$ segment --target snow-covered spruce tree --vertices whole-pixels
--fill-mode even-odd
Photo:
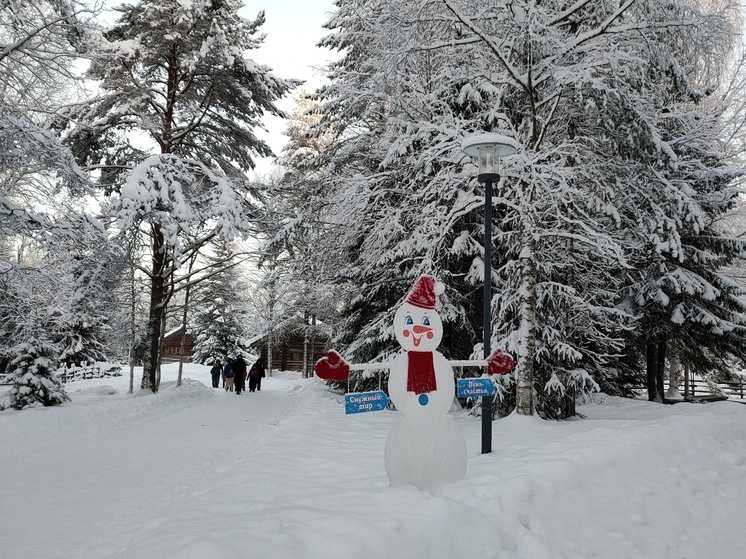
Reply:
[[[70,400],[61,383],[54,373],[55,367],[54,356],[57,348],[47,340],[29,335],[26,341],[12,348],[11,352],[10,371],[8,379],[12,384],[11,388],[0,397],[0,410],[12,408],[20,410],[33,407],[58,405]]]
[[[629,363],[630,345],[621,354],[620,334],[624,332],[621,311],[638,315],[639,307],[626,304],[614,309],[608,307],[634,278],[629,266],[646,269],[656,259],[654,246],[671,246],[679,268],[698,269],[689,293],[705,305],[710,296],[700,274],[705,270],[685,257],[680,242],[693,245],[692,256],[712,257],[708,280],[717,275],[717,258],[740,257],[742,243],[714,236],[703,225],[728,208],[735,193],[726,186],[737,172],[725,158],[718,118],[724,107],[705,101],[722,74],[722,68],[707,68],[710,60],[726,60],[733,45],[732,16],[727,5],[701,12],[685,3],[629,2],[619,5],[556,7],[513,4],[510,18],[519,30],[511,49],[499,49],[514,86],[505,101],[513,129],[521,131],[525,146],[533,150],[528,175],[521,176],[515,199],[525,202],[512,213],[520,252],[514,251],[523,295],[515,299],[514,308],[522,315],[518,332],[526,343],[518,358],[535,353],[533,359],[518,359],[518,407],[521,412],[521,378],[533,362],[536,390],[543,416],[563,415],[559,402],[550,392],[562,392],[574,365],[601,380],[608,364]],[[744,318],[726,278],[715,280],[722,297],[710,311],[736,327]],[[450,11],[477,36],[490,24],[477,24],[457,8]],[[536,346],[531,341],[532,321],[537,336]],[[587,336],[588,318],[596,335]],[[496,49],[484,36],[485,47]]]
[[[18,264],[0,275],[0,374],[4,374],[13,387],[0,399],[0,409],[14,408],[19,409],[42,405],[54,405],[68,399],[54,373],[57,363],[58,347],[50,337],[54,330],[55,298],[59,292],[54,282],[57,276],[43,273],[44,268],[23,264]]]
[[[458,273],[452,274],[446,260],[464,260],[463,255],[449,251],[456,238],[466,247],[471,243],[462,233],[478,235],[480,224],[468,212],[481,204],[472,184],[469,192],[461,192],[444,173],[439,181],[431,181],[449,161],[441,162],[434,152],[410,169],[391,162],[406,151],[406,143],[420,133],[413,128],[401,133],[399,118],[408,113],[428,122],[417,141],[421,146],[433,135],[456,140],[446,124],[433,122],[436,115],[448,110],[452,99],[439,98],[437,93],[418,95],[426,73],[433,79],[432,87],[443,64],[436,54],[430,59],[396,59],[395,53],[404,43],[407,21],[401,12],[409,7],[406,3],[381,5],[374,2],[338,2],[339,9],[327,26],[335,31],[322,44],[345,53],[330,69],[332,83],[319,93],[323,103],[317,135],[331,134],[334,139],[317,157],[307,162],[305,167],[315,172],[316,181],[322,184],[315,214],[326,224],[326,240],[335,248],[325,251],[338,259],[325,267],[325,275],[344,295],[346,320],[340,325],[338,340],[351,358],[358,361],[384,359],[398,348],[390,327],[395,308],[421,273],[435,273],[449,288],[441,315],[454,326],[448,329],[442,347],[447,354],[465,357],[472,352],[475,335],[463,302],[478,303],[473,286],[461,289],[474,257],[467,257]],[[438,36],[437,24],[417,30],[424,36]]]
[[[247,333],[250,326],[246,305],[248,289],[240,270],[241,259],[234,255],[230,246],[221,242],[214,256],[208,257],[213,263],[209,277],[201,282],[195,295],[194,310],[189,329],[196,335],[192,357],[193,362],[210,365],[216,358],[224,362],[227,357],[234,357],[239,353],[245,354],[249,351],[246,341],[248,337]]]
[[[339,208],[337,217],[349,262],[340,276],[361,287],[346,309],[348,318],[342,337],[352,351],[365,348],[354,357],[371,360],[382,352],[398,350],[389,330],[394,309],[419,273],[436,273],[448,287],[441,312],[449,328],[441,348],[455,357],[468,357],[480,337],[482,272],[483,194],[459,146],[463,135],[474,130],[492,130],[508,118],[499,111],[503,82],[491,83],[483,77],[494,64],[490,52],[481,53],[473,47],[459,47],[469,32],[440,10],[419,11],[407,3],[389,5],[384,9],[363,11],[344,2],[331,25],[341,30],[326,42],[342,47],[362,37],[355,47],[368,56],[342,57],[341,65],[347,64],[356,71],[339,71],[339,78],[323,92],[326,101],[324,122],[350,124],[327,151],[339,186],[329,206]],[[505,196],[495,200],[500,204],[493,227],[496,242],[503,250],[494,251],[503,264],[506,243],[512,239],[499,232],[505,229],[502,219],[513,197]],[[362,169],[351,153],[379,154],[371,170]],[[506,321],[510,315],[497,308],[497,321]],[[503,347],[510,343],[510,337],[492,340]],[[578,371],[578,378],[583,382],[588,374]]]
[[[533,414],[536,394],[542,416],[559,418],[567,413],[565,394],[603,380],[609,365],[618,365],[626,350],[624,334],[631,328],[631,314],[617,305],[639,250],[639,210],[652,211],[670,183],[652,163],[666,165],[666,152],[673,143],[689,166],[713,177],[726,175],[727,164],[694,147],[717,146],[717,130],[694,125],[713,121],[718,109],[684,102],[677,109],[686,115],[675,141],[665,145],[670,115],[661,104],[663,90],[675,89],[684,74],[673,39],[693,44],[704,53],[727,54],[727,32],[718,31],[727,20],[721,13],[698,13],[679,3],[673,12],[655,2],[574,4],[517,2],[501,7],[488,3],[434,0],[422,8],[401,2],[377,8],[370,2],[342,2],[330,25],[337,30],[325,43],[346,50],[330,86],[325,91],[324,122],[345,127],[318,163],[335,171],[327,207],[337,208],[341,234],[335,240],[350,260],[338,275],[362,286],[359,310],[348,306],[347,342],[352,349],[386,343],[387,313],[403,287],[390,289],[403,275],[431,271],[456,288],[445,304],[445,320],[453,320],[461,308],[473,327],[480,314],[474,302],[479,301],[481,196],[458,144],[465,133],[501,130],[521,140],[523,151],[506,164],[496,198],[496,295],[493,299],[493,341],[517,355],[517,411]],[[682,169],[680,189],[697,188],[690,171]],[[688,220],[685,206],[671,221]],[[626,129],[618,125],[626,113],[632,125]],[[650,71],[663,58],[670,64]],[[689,80],[697,77],[697,68],[690,69]]]
[[[69,150],[55,137],[50,128],[63,104],[75,96],[75,85],[80,80],[74,65],[85,47],[92,13],[86,5],[72,0],[63,0],[30,2],[11,0],[0,4],[0,161],[0,239],[2,266],[3,296],[0,311],[3,333],[0,337],[0,351],[6,358],[0,360],[0,369],[5,370],[15,348],[26,342],[23,322],[36,304],[48,314],[34,333],[37,339],[53,341],[72,332],[66,320],[75,313],[69,304],[74,292],[61,280],[71,271],[71,261],[59,248],[72,240],[86,238],[86,228],[93,223],[75,212],[68,203],[86,190],[88,177],[78,166]],[[30,261],[28,247],[32,247],[39,257]]]
[[[279,163],[284,170],[283,177],[268,189],[269,196],[265,208],[269,217],[261,266],[268,271],[260,284],[261,293],[258,302],[268,333],[281,338],[294,333],[302,336],[313,347],[313,340],[319,332],[329,335],[337,323],[339,294],[335,285],[327,279],[333,277],[344,260],[337,249],[329,245],[330,235],[335,233],[335,225],[328,222],[329,213],[324,207],[325,175],[317,171],[313,163],[333,140],[334,131],[318,129],[321,116],[319,99],[302,94],[296,108],[290,116],[287,132],[289,139]],[[311,367],[306,366],[303,372],[312,374]],[[317,356],[307,356],[310,361]]]
[[[2,325],[0,340],[0,354],[5,355],[5,359],[0,358],[0,371],[4,371],[15,348],[25,343],[29,330],[29,321],[34,322],[31,332],[35,339],[45,340],[54,347],[55,353],[49,355],[56,365],[83,364],[105,359],[104,345],[108,336],[108,313],[115,304],[111,294],[119,279],[118,270],[122,263],[120,253],[114,245],[109,243],[107,234],[98,223],[85,216],[71,214],[66,218],[51,222],[41,242],[32,237],[18,234],[15,239],[26,246],[24,254],[12,267],[0,275],[0,321]]]
[[[85,328],[74,334],[76,321],[85,319],[80,303],[85,299],[85,286],[92,286],[92,281],[77,282],[86,272],[75,268],[71,256],[63,251],[74,241],[90,240],[89,229],[97,227],[92,221],[70,209],[69,202],[86,189],[87,175],[80,170],[69,150],[60,143],[50,129],[63,103],[74,97],[74,87],[78,77],[73,65],[85,46],[91,12],[85,5],[73,0],[28,2],[11,0],[0,5],[0,166],[0,245],[4,249],[0,278],[0,371],[11,373],[15,385],[3,405],[21,408],[33,405],[51,405],[67,399],[52,372],[62,351],[59,342],[74,339],[83,353],[87,353],[86,346],[95,336]],[[91,245],[103,248],[106,244],[96,242]],[[38,208],[50,208],[48,216]],[[101,316],[99,306],[94,312]]]
[[[421,93],[420,80],[434,79],[424,90],[432,89],[438,69],[443,65],[436,54],[419,60],[395,58],[406,39],[405,3],[381,5],[375,2],[338,2],[339,9],[326,26],[336,31],[322,43],[345,54],[330,69],[332,83],[318,94],[323,101],[320,123],[295,142],[292,136],[285,154],[291,180],[301,177],[305,199],[300,211],[284,231],[292,243],[306,242],[311,222],[318,234],[314,256],[322,270],[313,277],[334,283],[339,298],[344,302],[344,321],[336,328],[336,346],[343,348],[351,359],[358,361],[383,359],[399,349],[390,329],[394,311],[420,273],[436,273],[449,287],[444,320],[455,323],[447,330],[442,349],[451,355],[465,357],[471,353],[476,337],[474,326],[481,321],[480,315],[469,308],[479,309],[478,288],[462,286],[480,245],[472,236],[479,236],[481,224],[468,211],[482,206],[472,184],[469,193],[460,192],[446,175],[434,184],[431,179],[443,166],[436,153],[407,169],[392,162],[411,139],[418,136],[419,121],[403,133],[398,127],[398,118],[407,113],[427,120],[417,145],[425,144],[432,135],[453,139],[454,130],[432,121],[454,101],[433,93],[427,98],[410,99]],[[304,138],[324,139],[324,149],[313,155]],[[422,36],[438,36],[440,31],[435,24],[415,31]],[[350,389],[364,389],[370,381],[354,375]],[[460,261],[460,273],[452,274],[445,260]],[[460,245],[458,251],[450,251],[451,243]],[[461,222],[454,233],[452,223]]]
[[[265,20],[262,11],[253,22],[237,16],[242,4],[237,0],[188,4],[174,0],[143,0],[135,4],[120,6],[121,18],[105,34],[87,77],[99,80],[100,97],[70,113],[80,123],[69,136],[79,159],[100,169],[103,190],[120,192],[110,209],[122,228],[138,227],[150,238],[152,263],[148,271],[151,284],[148,329],[149,351],[145,362],[141,387],[157,391],[156,377],[162,324],[169,297],[168,282],[191,247],[184,246],[185,238],[195,239],[198,247],[215,234],[227,240],[250,232],[252,205],[259,193],[253,191],[244,173],[254,167],[253,156],[271,155],[270,148],[253,133],[264,113],[282,115],[273,103],[296,84],[273,76],[267,68],[246,57],[248,51],[259,46],[263,38],[256,33]],[[143,132],[153,144],[133,146],[128,140],[131,131]],[[203,235],[183,235],[196,227]]]
[[[52,337],[59,349],[58,360],[61,365],[81,365],[107,359],[105,347],[110,337],[110,315],[119,302],[116,297],[116,289],[124,279],[126,263],[122,252],[118,245],[108,239],[108,234],[99,223],[84,216],[71,215],[65,222],[57,225],[59,230],[65,229],[73,235],[58,235],[53,247],[48,250],[46,267],[56,275],[55,282],[62,287],[55,290],[54,304],[49,307],[53,326]]]
[[[266,350],[266,366],[269,373],[275,357],[290,333],[292,327],[297,320],[297,309],[292,298],[288,294],[293,292],[293,279],[282,272],[282,267],[272,264],[266,266],[265,273],[254,289],[251,298],[252,312],[256,318],[256,336],[263,338],[263,346]],[[284,368],[282,363],[279,368]]]
[[[33,271],[30,267],[22,266],[14,262],[13,265],[3,266],[0,270],[0,374],[8,373],[12,356],[11,352],[12,348],[22,341],[19,337],[22,331],[22,326],[25,322],[27,306],[31,302],[27,296],[28,288],[27,274]]]
[[[746,354],[744,290],[728,273],[728,268],[746,256],[744,240],[727,232],[721,223],[725,214],[735,207],[739,193],[736,178],[743,176],[743,139],[728,132],[743,125],[743,101],[734,96],[733,85],[743,80],[743,69],[729,67],[741,23],[734,5],[709,14],[698,13],[685,5],[678,7],[681,19],[699,22],[675,32],[662,27],[657,33],[658,41],[671,47],[652,52],[646,72],[635,82],[637,89],[652,90],[648,75],[667,73],[670,79],[658,85],[645,114],[627,112],[619,121],[619,131],[635,131],[637,140],[632,146],[618,145],[619,153],[629,161],[629,146],[635,150],[637,186],[631,193],[640,214],[625,216],[629,221],[637,219],[632,241],[637,248],[634,257],[634,271],[628,275],[621,303],[642,318],[629,344],[639,368],[646,369],[649,399],[659,401],[666,397],[663,378],[667,353],[671,347],[682,365],[704,375],[729,372],[733,360],[741,362]]]

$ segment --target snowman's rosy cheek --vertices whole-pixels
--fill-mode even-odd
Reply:
[[[428,339],[432,339],[434,335],[432,331],[428,331],[427,333],[427,337]]]
[[[410,335],[410,331],[408,329],[404,329],[406,330],[403,330],[403,335],[404,337],[408,337]]]

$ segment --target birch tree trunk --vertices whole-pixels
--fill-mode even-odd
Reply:
[[[520,338],[517,364],[516,369],[516,410],[519,415],[534,415],[535,405],[533,395],[533,380],[536,326],[536,268],[534,256],[535,242],[532,237],[530,225],[524,220],[523,237],[523,247],[520,255],[521,267],[521,275],[520,330]]]

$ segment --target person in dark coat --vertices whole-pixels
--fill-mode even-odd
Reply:
[[[210,371],[212,379],[212,388],[218,388],[222,371],[222,365],[219,359],[214,362],[213,366]]]
[[[245,385],[247,374],[247,365],[245,361],[241,355],[238,355],[234,362],[232,367],[234,375],[234,383],[236,394],[240,394],[241,392],[245,390]]]
[[[227,358],[227,361],[223,368],[223,386],[226,391],[233,391],[233,373],[232,368],[233,358]]]
[[[252,392],[261,390],[261,380],[265,375],[265,369],[263,363],[263,359],[259,358],[252,366],[249,375],[249,391]]]

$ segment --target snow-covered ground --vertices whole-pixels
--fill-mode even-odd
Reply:
[[[507,558],[535,559],[568,558],[742,559],[746,554],[743,536],[746,500],[746,406],[735,402],[665,405],[606,397],[578,408],[587,418],[555,423],[515,416],[494,422],[492,454],[480,455],[480,420],[463,413],[452,415],[466,436],[469,456],[466,478],[433,495],[410,486],[390,487],[384,467],[384,442],[399,413],[386,411],[345,416],[342,396],[329,391],[322,381],[286,374],[264,380],[262,392],[237,395],[210,388],[208,368],[187,364],[183,386],[175,387],[175,366],[168,365],[159,394],[127,394],[128,377],[80,381],[66,385],[73,401],[60,407],[0,412],[0,556],[4,559],[65,558],[230,559]]]

